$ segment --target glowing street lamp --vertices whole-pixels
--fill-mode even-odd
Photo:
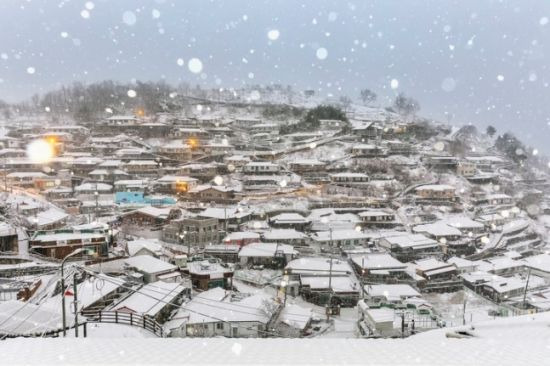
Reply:
[[[26,150],[27,156],[33,163],[44,164],[49,162],[54,156],[54,145],[48,141],[43,139],[39,139],[33,141],[28,145]]]
[[[199,142],[197,138],[192,137],[187,140],[187,145],[188,145],[193,149],[197,148],[199,144]]]

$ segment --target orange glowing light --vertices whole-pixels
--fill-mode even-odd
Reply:
[[[176,190],[179,192],[187,192],[188,190],[188,186],[187,182],[177,181],[176,182]]]
[[[194,138],[189,138],[187,141],[187,146],[188,144],[191,148],[195,148],[198,147],[199,143],[198,139]]]
[[[145,116],[145,112],[144,109],[140,108],[138,110],[137,108],[136,114],[138,117],[142,117]]]

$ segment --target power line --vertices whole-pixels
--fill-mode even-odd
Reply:
[[[236,325],[224,320],[211,315],[205,314],[201,312],[194,310],[188,309],[184,310],[209,318],[216,320],[220,322],[226,323],[232,326],[236,326],[248,330],[254,330],[265,334],[269,334],[277,337],[281,337],[281,335],[276,333],[260,330],[256,328],[251,327],[247,327],[240,325]],[[172,305],[176,307],[180,307],[181,305],[173,302],[160,299],[146,293],[140,292],[141,289],[136,290],[130,287],[125,286],[110,280],[103,278],[106,282],[110,282],[118,285],[122,287],[133,291],[162,303],[164,303],[168,305]],[[95,277],[98,277],[95,273],[88,270],[84,268],[80,268],[85,272]]]

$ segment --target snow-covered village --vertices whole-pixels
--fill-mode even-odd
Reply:
[[[463,117],[443,106],[437,115],[428,95],[417,91],[409,76],[387,71],[380,78],[362,82],[362,87],[347,87],[344,81],[321,80],[317,85],[275,80],[260,82],[253,72],[223,82],[214,76],[213,55],[200,57],[186,51],[169,66],[185,71],[185,77],[173,80],[163,74],[158,82],[112,76],[84,80],[75,74],[66,81],[37,85],[29,98],[10,98],[7,89],[13,65],[0,70],[0,111],[0,353],[4,364],[220,364],[549,365],[550,357],[550,163],[548,147],[536,141],[548,140],[548,131],[522,133],[530,128],[503,123],[516,107],[497,116],[483,114],[483,121]],[[157,7],[123,11],[109,38],[137,29],[144,14],[158,22],[175,5],[156,0]],[[107,1],[79,3],[76,17],[90,25]],[[271,49],[286,41],[283,25],[269,27],[261,36]],[[313,70],[334,56],[333,50],[313,42]],[[460,78],[446,77],[437,93],[449,95],[461,87]],[[311,26],[340,22],[339,12],[319,12]],[[35,79],[47,71],[30,62],[21,72]],[[246,14],[225,27],[227,32],[250,20]],[[352,53],[368,46],[366,42],[352,39]],[[251,48],[239,63],[253,63],[255,50]],[[115,62],[133,67],[121,50]],[[1,62],[19,58],[12,51],[1,54]],[[497,71],[491,83],[502,84],[506,79]],[[369,18],[349,3],[346,11]],[[548,17],[536,19],[536,27],[546,27]],[[463,41],[471,49],[476,36]],[[500,102],[489,99],[489,112]],[[450,34],[451,25],[436,24]],[[72,38],[73,45],[80,47],[81,39]],[[64,30],[59,38],[74,37]]]

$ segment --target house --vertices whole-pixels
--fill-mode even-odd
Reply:
[[[478,270],[478,263],[469,260],[464,258],[456,257],[452,257],[447,260],[447,263],[450,263],[455,265],[459,274],[468,273],[474,272]]]
[[[314,159],[298,159],[289,161],[287,165],[290,170],[298,174],[313,172],[321,172],[325,170],[327,163]]]
[[[377,145],[371,144],[358,144],[351,147],[349,151],[354,157],[359,158],[363,158],[378,157],[383,156],[387,153]]]
[[[158,176],[158,162],[154,160],[131,160],[125,164],[125,169],[127,173],[136,176]]]
[[[156,152],[160,155],[165,156],[169,158],[181,161],[190,160],[191,158],[191,147],[186,143],[182,140],[173,140],[167,141],[161,145],[156,147]]]
[[[19,250],[18,245],[19,241],[17,232],[15,227],[5,222],[0,222],[0,252],[6,252],[17,253]]]
[[[228,288],[230,287],[230,282],[232,282],[233,272],[231,269],[221,264],[214,260],[204,260],[200,261],[188,262],[187,268],[183,271],[190,275],[193,287],[200,290],[207,290],[215,287]]]
[[[288,229],[294,229],[302,231],[309,229],[311,225],[311,221],[308,219],[297,213],[282,213],[272,217],[270,217],[268,221],[271,226],[275,228]]]
[[[415,261],[416,274],[426,279],[426,282],[421,284],[423,291],[448,292],[458,290],[462,288],[462,282],[458,277],[458,271],[456,265],[452,263],[446,263],[433,258],[424,259]]]
[[[234,232],[230,233],[223,239],[223,243],[229,245],[236,245],[240,247],[256,242],[260,242],[260,234],[255,232],[242,231],[244,232]]]
[[[477,168],[475,163],[468,161],[460,161],[456,167],[457,171],[457,175],[458,174],[465,177],[471,177],[475,176],[477,172]]]
[[[506,301],[514,297],[521,296],[525,292],[526,286],[526,280],[515,277],[502,277],[493,275],[490,280],[481,285],[481,294],[498,303]],[[529,289],[540,285],[533,281],[528,286]]]
[[[376,139],[380,137],[382,133],[382,128],[377,124],[373,122],[365,121],[352,121],[352,132],[353,134],[365,139]]]
[[[309,239],[307,235],[302,232],[298,231],[294,229],[270,229],[272,230],[262,232],[261,235],[262,240],[267,243],[272,243],[276,242],[288,244],[295,246],[307,246]]]
[[[192,188],[189,192],[192,198],[197,200],[209,202],[235,202],[235,192],[234,188],[229,187],[225,186],[211,185],[199,185]]]
[[[203,181],[207,181],[215,177],[225,165],[213,162],[211,163],[204,163],[200,164],[198,163],[188,164],[181,166],[177,168],[177,174],[181,176],[187,176],[198,179]]]
[[[299,290],[292,287],[287,287],[287,291],[289,291],[291,296],[297,296],[299,292],[308,301],[320,305],[325,305],[329,303],[329,298],[332,305],[353,306],[356,304],[359,297],[360,287],[353,275],[353,269],[347,262],[339,259],[334,259],[319,257],[304,257],[289,262],[285,268],[285,272],[289,275],[291,280],[299,280]]]
[[[124,260],[124,268],[135,271],[143,275],[144,283],[150,283],[159,281],[168,282],[179,282],[182,277],[178,267],[149,255],[137,255]]]
[[[387,210],[369,210],[358,213],[358,215],[361,219],[361,225],[368,228],[372,227],[379,228],[391,228],[396,226],[400,224],[396,220],[395,214],[391,211]]]
[[[410,281],[412,280],[407,273],[407,265],[399,261],[387,253],[368,253],[370,254],[356,255],[351,255],[351,263],[355,268],[357,273],[367,281],[377,283],[394,283],[402,281]]]
[[[144,255],[148,255],[152,256],[156,258],[163,256],[163,248],[161,244],[157,240],[143,239],[137,239],[126,242],[126,249],[128,256],[132,257],[137,256]]]
[[[139,121],[137,117],[132,115],[122,115],[118,116],[113,116],[106,119],[105,123],[110,126],[117,125],[136,125],[140,122]]]
[[[403,262],[426,257],[439,257],[443,255],[440,243],[421,234],[412,234],[400,232],[396,232],[394,233],[388,233],[379,240],[379,245],[389,251],[394,257]]]
[[[541,277],[550,279],[550,256],[547,252],[542,254],[536,255],[524,258],[525,266],[530,269],[532,274],[536,275]]]
[[[413,232],[423,234],[430,238],[438,241],[441,245],[443,252],[448,255],[469,255],[475,253],[475,241],[473,237],[473,233],[470,231],[468,237],[463,237],[463,232],[443,221],[438,221],[433,223],[420,225],[413,227]]]
[[[223,158],[224,163],[227,164],[228,168],[230,165],[234,170],[238,168],[241,168],[247,164],[251,161],[249,157],[242,155],[234,155],[230,156],[227,156]]]
[[[353,173],[348,172],[344,173],[339,173],[330,175],[331,182],[336,185],[340,185],[347,186],[368,183],[369,179],[368,175],[361,173]]]
[[[449,225],[441,221],[433,223],[420,225],[417,225],[412,228],[413,232],[418,233],[424,234],[428,237],[438,241],[442,243],[449,241],[457,240],[462,237],[462,232],[456,228]]]
[[[395,324],[396,316],[393,309],[383,308],[370,308],[362,299],[358,304],[358,326],[360,334],[365,337],[371,337],[375,338],[384,337],[396,337],[401,334],[401,330]]]
[[[150,206],[146,206],[133,211],[131,211],[122,215],[122,223],[125,225],[156,227],[166,224],[170,219],[174,219],[181,215],[181,211],[170,207],[160,208]]]
[[[140,288],[114,305],[109,308],[110,311],[140,315],[148,318],[153,319],[159,323],[163,323],[168,319],[170,315],[184,300],[190,293],[190,289],[178,283],[170,283],[158,281],[146,285]]]
[[[52,230],[59,229],[65,226],[69,215],[65,212],[59,208],[50,206],[50,208],[33,213],[33,216],[27,217],[25,219],[29,224],[29,226],[35,229],[44,230]]]
[[[455,187],[449,185],[437,184],[432,184],[428,185],[419,186],[415,191],[417,195],[420,199],[429,200],[451,200],[451,201],[456,199],[455,192]]]
[[[369,234],[353,229],[349,229],[347,230],[335,230],[321,231],[317,232],[311,236],[311,245],[322,250],[327,250],[334,247],[341,247],[354,245],[355,246],[367,246],[371,238]]]
[[[385,142],[386,147],[389,155],[409,155],[414,154],[416,150],[414,146],[410,143],[398,140],[390,140]]]
[[[282,268],[293,259],[297,256],[298,253],[291,245],[274,243],[253,243],[243,247],[238,254],[239,261],[241,265],[262,265],[277,268]]]
[[[126,180],[119,180],[114,182],[114,191],[117,192],[142,192],[146,189],[148,185],[148,181],[146,180],[130,180],[124,179]]]
[[[291,337],[296,338],[305,336],[311,326],[313,315],[312,309],[293,304],[286,305],[280,313],[279,318],[279,322],[277,326],[277,332],[286,337]]]
[[[249,221],[252,214],[252,212],[239,206],[230,206],[228,207],[208,207],[203,211],[198,214],[198,217],[211,218],[217,219],[226,231],[231,230],[238,230],[239,225]]]
[[[381,284],[379,285],[364,285],[365,295],[365,299],[369,307],[378,307],[383,305],[398,306],[402,306],[405,304],[405,300],[412,298],[420,298],[420,293],[408,284]]]
[[[7,181],[10,186],[30,187],[34,187],[35,183],[38,179],[42,179],[47,177],[47,175],[41,172],[15,172],[7,174]]]
[[[268,326],[279,307],[271,298],[262,294],[254,295],[243,298],[232,298],[231,293],[219,288],[214,288],[207,291],[200,293],[180,308],[172,320],[165,324],[165,328],[171,337],[213,337],[218,336],[235,338],[242,337],[265,337],[269,332]]]
[[[85,183],[78,186],[74,187],[75,194],[93,196],[98,195],[102,195],[112,193],[113,187],[112,185],[104,183]]]
[[[231,244],[220,244],[216,245],[206,245],[203,251],[204,257],[211,257],[216,258],[220,260],[225,263],[237,263],[239,260],[238,253],[239,255],[240,246]]]
[[[29,250],[44,256],[58,259],[62,259],[79,248],[84,248],[85,252],[82,257],[96,255],[103,256],[107,256],[108,246],[107,238],[105,233],[101,231],[93,231],[59,230],[57,231],[36,231],[33,236],[29,239]]]
[[[190,244],[194,246],[202,246],[219,242],[222,231],[221,225],[218,219],[214,218],[186,217],[181,219],[172,221],[169,225],[163,227],[162,234],[163,241],[185,245]]]
[[[455,216],[445,219],[444,221],[446,224],[459,230],[465,235],[472,236],[484,232],[485,226],[483,223],[473,220],[465,216]]]
[[[177,194],[184,194],[189,192],[198,185],[198,179],[185,176],[178,176],[166,175],[154,181],[154,187],[157,192]]]
[[[248,174],[278,174],[281,169],[280,165],[270,162],[250,162],[244,165],[242,169],[243,173]]]
[[[300,276],[300,292],[304,300],[320,306],[331,304],[332,306],[337,305],[345,307],[354,307],[359,299],[361,290],[359,283],[355,279],[350,276]]]
[[[437,171],[455,170],[459,162],[458,158],[453,156],[449,156],[441,155],[443,156],[434,155],[426,156],[423,160],[426,166]]]

